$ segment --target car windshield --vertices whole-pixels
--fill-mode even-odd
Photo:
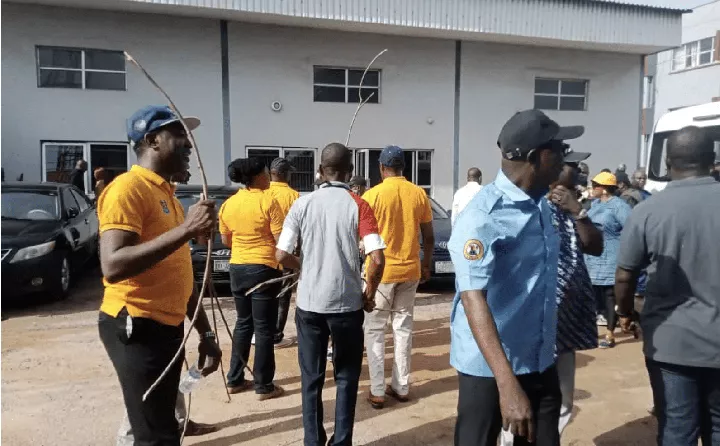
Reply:
[[[6,190],[2,191],[1,209],[2,219],[29,220],[57,220],[59,217],[59,203],[57,191],[47,191],[39,190],[35,191],[25,190]]]
[[[434,220],[448,219],[450,218],[446,211],[436,202],[432,199],[430,199],[433,217]]]
[[[668,131],[666,132],[658,132],[653,135],[648,174],[648,179],[656,181],[669,181],[670,179],[665,160],[667,155],[667,143],[668,137],[674,132]],[[715,151],[716,163],[720,161],[720,126],[709,126],[704,128],[714,141],[715,145]]]
[[[187,215],[189,207],[198,201],[200,197],[200,193],[182,193],[180,192],[176,194],[178,199],[181,203],[184,209],[185,215]],[[230,197],[224,195],[220,196],[213,196],[211,193],[210,199],[214,200],[215,204],[216,210],[219,210],[225,200]],[[221,240],[220,235],[216,233],[216,235],[214,243],[217,245],[221,244]]]

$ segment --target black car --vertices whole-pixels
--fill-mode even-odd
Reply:
[[[438,278],[450,277],[454,276],[454,269],[447,246],[451,233],[451,219],[449,214],[437,202],[430,198],[430,200],[433,216],[433,227],[435,238],[435,247],[433,253],[433,263],[431,266],[431,277]],[[422,260],[423,252],[421,248],[420,255]]]
[[[37,292],[44,292],[56,298],[66,297],[74,275],[81,271],[87,262],[97,258],[98,236],[99,225],[94,204],[86,195],[72,185],[56,183],[4,183],[2,187],[1,213],[2,290],[3,299],[11,299]]]
[[[223,285],[230,285],[229,272],[230,248],[223,245],[219,233],[217,233],[213,243],[213,253],[211,269],[212,276],[214,284]],[[207,257],[207,250],[206,246],[198,245],[193,239],[190,244],[194,276],[195,280],[198,285],[202,283]],[[179,185],[176,191],[176,196],[183,206],[186,214],[190,206],[198,201],[202,192],[202,187],[198,185]],[[208,191],[209,198],[216,201],[216,209],[219,210],[225,200],[237,192],[238,187],[218,186],[209,186]]]

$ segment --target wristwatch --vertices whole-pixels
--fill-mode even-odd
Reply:
[[[207,331],[201,335],[201,338],[204,340],[213,340],[213,342],[216,338],[216,336],[214,332],[212,331]]]
[[[584,208],[575,216],[574,217],[576,221],[579,220],[583,219],[588,218],[588,211]]]

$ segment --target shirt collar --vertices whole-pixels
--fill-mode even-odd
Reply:
[[[519,202],[522,201],[534,201],[528,194],[519,188],[507,178],[507,176],[500,170],[495,180],[495,185],[500,191],[504,193],[513,201]]]
[[[162,177],[155,172],[142,166],[136,165],[131,166],[131,171],[144,178],[154,184],[160,187],[168,188],[172,191],[175,191],[175,186],[167,181]]]
[[[349,186],[345,183],[337,181],[326,181],[320,185],[320,188],[331,187],[339,187],[344,188],[348,190],[350,190]]]
[[[271,186],[276,187],[282,187],[289,188],[289,186],[287,183],[281,182],[271,181],[270,184]]]
[[[401,175],[397,176],[395,176],[384,178],[383,181],[407,181],[405,177]]]
[[[674,180],[669,182],[666,187],[670,188],[673,187],[677,187],[690,186],[710,184],[715,184],[716,180],[711,176],[703,177],[690,178],[679,180]]]

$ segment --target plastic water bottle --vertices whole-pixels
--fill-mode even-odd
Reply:
[[[203,378],[201,371],[198,367],[198,363],[196,361],[185,374],[182,378],[179,385],[179,389],[181,393],[185,394],[189,394],[195,390],[199,385]]]

